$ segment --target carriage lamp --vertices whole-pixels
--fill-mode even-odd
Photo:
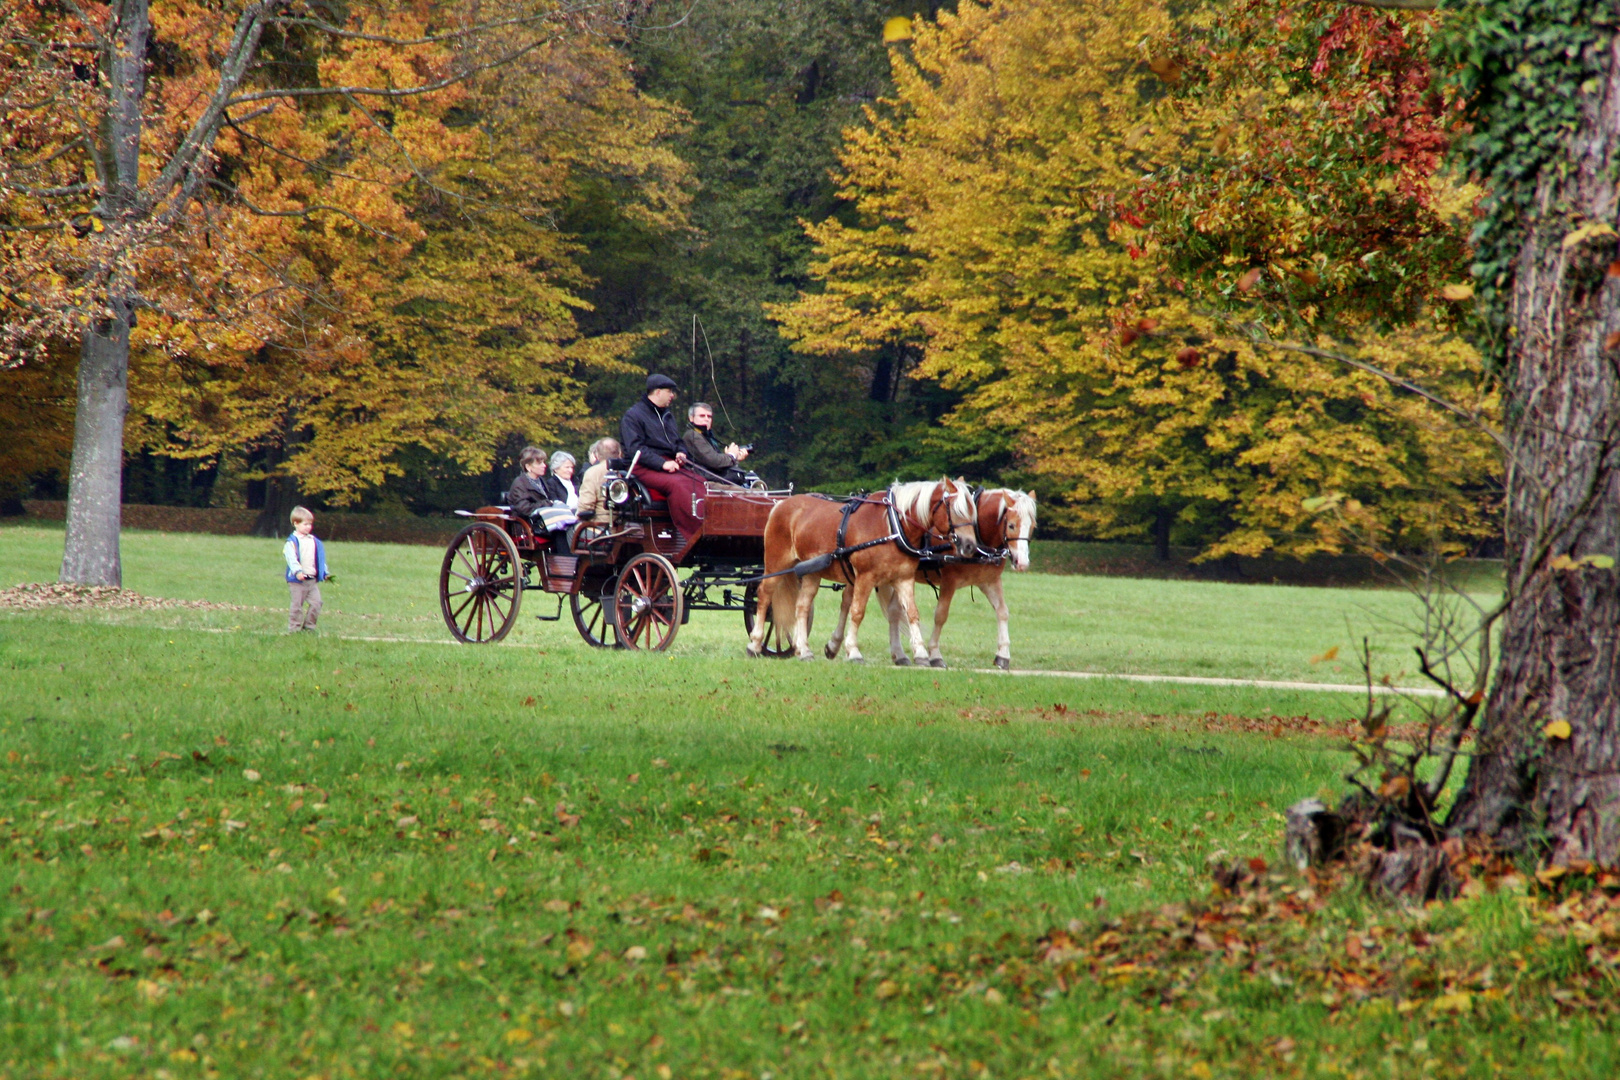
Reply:
[[[609,501],[617,505],[622,505],[628,502],[632,495],[626,480],[616,478],[609,482],[606,490]]]

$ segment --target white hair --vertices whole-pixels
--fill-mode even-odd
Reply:
[[[558,450],[550,456],[550,468],[554,472],[563,464],[568,464],[572,465],[577,464],[575,459],[572,454],[562,450]]]

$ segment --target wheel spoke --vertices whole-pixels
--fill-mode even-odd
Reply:
[[[476,598],[476,594],[472,593],[466,593],[461,605],[453,611],[451,615],[452,621],[458,620],[461,614]]]
[[[473,563],[468,557],[465,549],[470,547],[470,537],[469,540],[456,548],[455,553],[472,575],[476,577],[478,573],[477,567]]]

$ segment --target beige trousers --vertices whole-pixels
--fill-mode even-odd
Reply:
[[[289,582],[291,593],[288,630],[315,629],[318,616],[322,606],[322,598],[318,582],[313,580]]]

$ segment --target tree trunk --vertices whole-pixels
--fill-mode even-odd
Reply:
[[[120,534],[123,436],[126,413],[130,338],[136,283],[127,270],[116,270],[104,287],[106,316],[90,324],[82,339],[64,554],[60,577],[66,583],[121,586]],[[150,25],[147,0],[124,0],[116,5],[108,45],[101,58],[108,95],[95,152],[105,184],[96,212],[104,226],[122,226],[137,204],[147,53]]]
[[[1590,95],[1567,159],[1545,170],[1537,190],[1538,208],[1516,266],[1511,303],[1512,347],[1507,433],[1513,459],[1508,464],[1505,534],[1508,582],[1516,591],[1502,626],[1501,657],[1472,768],[1448,823],[1454,832],[1488,837],[1507,850],[1543,855],[1557,865],[1585,859],[1607,866],[1620,862],[1620,575],[1615,569],[1578,564],[1584,557],[1620,555],[1620,348],[1605,345],[1620,329],[1620,277],[1607,272],[1616,255],[1615,234],[1571,237],[1581,225],[1620,224],[1614,176],[1620,163],[1620,36],[1610,42],[1606,83]]]
[[[95,325],[86,331],[81,346],[64,552],[59,580],[66,583],[120,587],[121,583],[120,545],[123,437],[127,405],[127,380],[129,353],[129,322],[127,313]]]
[[[296,478],[284,475],[271,475],[265,480],[264,501],[251,530],[251,535],[268,538],[281,537],[291,531],[290,513],[299,503],[301,492]],[[295,410],[289,410],[283,419],[281,443],[268,449],[266,464],[267,468],[276,468],[288,459],[296,446],[308,440],[309,431],[299,420]]]
[[[1174,513],[1169,507],[1161,506],[1154,509],[1153,532],[1152,530],[1156,559],[1162,563],[1169,563],[1171,556],[1171,530],[1173,523]]]

